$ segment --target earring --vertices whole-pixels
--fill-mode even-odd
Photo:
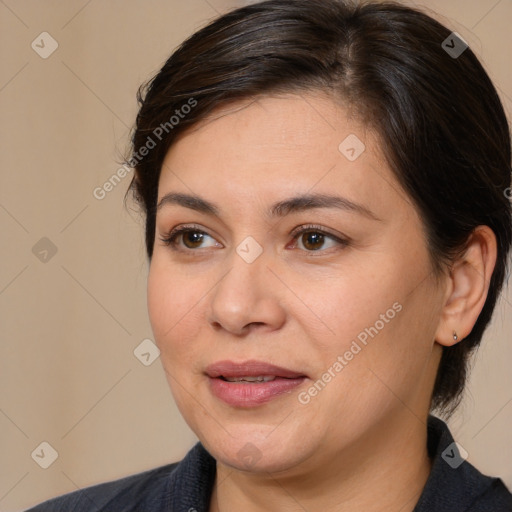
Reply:
[[[456,332],[454,330],[453,333],[453,339],[454,341],[458,341],[458,336]]]

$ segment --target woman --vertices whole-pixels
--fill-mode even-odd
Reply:
[[[150,264],[148,300],[150,318],[168,381],[181,413],[200,441],[181,462],[56,498],[31,510],[173,511],[292,510],[353,511],[512,511],[512,496],[500,480],[485,476],[464,460],[468,454],[454,442],[446,425],[429,412],[451,413],[457,405],[464,386],[468,356],[479,344],[502,286],[512,237],[510,191],[510,134],[501,103],[490,80],[464,40],[423,13],[392,3],[369,3],[356,7],[340,0],[272,0],[228,13],[193,35],[173,54],[141,94],[130,165],[136,167],[131,189],[146,214],[146,245]]]

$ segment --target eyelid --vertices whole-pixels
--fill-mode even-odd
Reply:
[[[346,241],[347,243],[350,239],[346,236],[341,234],[337,234],[332,232],[321,225],[309,224],[307,225],[303,225],[299,226],[293,230],[290,234],[294,239],[299,235],[305,232],[318,232],[325,235],[329,236],[336,240],[341,242]]]

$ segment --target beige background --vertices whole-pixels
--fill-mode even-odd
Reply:
[[[89,0],[0,0],[0,102],[2,150],[0,154],[0,227],[3,237],[0,272],[1,341],[0,400],[0,511],[16,511],[57,494],[140,471],[180,459],[196,440],[175,408],[159,360],[146,367],[132,353],[142,340],[152,337],[146,310],[145,284],[147,272],[141,220],[136,212],[124,210],[122,203],[129,176],[102,200],[95,199],[92,192],[115,172],[136,113],[135,91],[139,84],[155,72],[178,43],[217,14],[242,2],[222,0]],[[457,439],[469,453],[469,459],[483,471],[501,477],[512,488],[512,376],[509,365],[512,358],[512,299],[509,291],[501,301],[478,358],[463,407],[450,423]],[[512,4],[511,0],[426,0],[423,5],[442,14],[442,19],[463,36],[482,59],[499,88],[508,113],[512,110],[511,34]],[[31,43],[44,30],[58,42],[58,50],[45,60],[31,48]],[[30,455],[45,440],[60,454],[48,469],[42,469]],[[43,236],[51,240],[58,250],[42,262],[31,250]]]

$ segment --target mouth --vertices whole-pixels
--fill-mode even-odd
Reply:
[[[214,396],[231,406],[247,408],[264,404],[286,393],[290,393],[308,378],[305,374],[260,361],[251,360],[239,363],[228,361],[220,361],[206,367],[205,373],[209,380],[210,389]]]
[[[232,377],[228,377],[220,376],[219,378],[228,382],[239,382],[243,383],[262,382],[267,382],[275,380],[277,376],[271,375],[266,376],[254,376]]]

